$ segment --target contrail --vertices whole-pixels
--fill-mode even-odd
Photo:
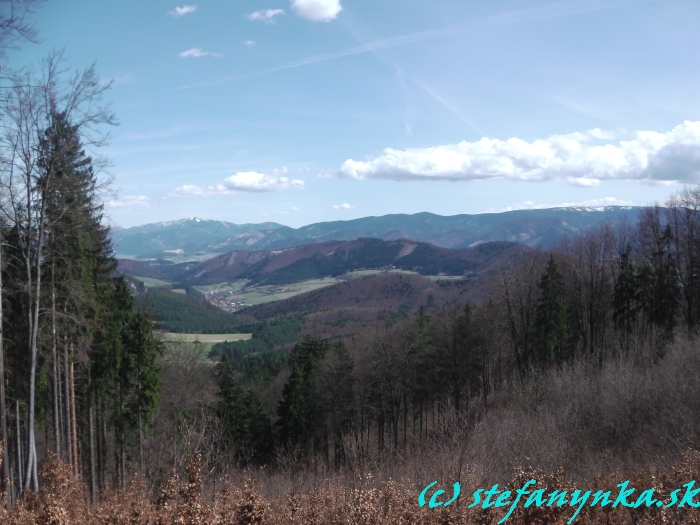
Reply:
[[[421,31],[406,35],[384,38],[365,44],[339,51],[320,54],[279,66],[209,82],[198,83],[182,86],[173,90],[179,90],[210,86],[258,76],[270,73],[304,66],[405,44],[434,39],[467,32],[480,28],[548,19],[639,4],[655,3],[662,0],[568,0],[542,6],[506,12],[488,17],[469,23],[446,27]]]

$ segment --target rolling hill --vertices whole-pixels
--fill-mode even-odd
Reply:
[[[562,238],[597,225],[604,221],[616,222],[622,218],[636,223],[640,208],[632,207],[609,206],[605,207],[575,207],[527,210],[469,215],[442,216],[430,213],[397,214],[342,221],[321,222],[295,229],[275,223],[249,224],[238,225],[222,221],[212,221],[192,218],[128,228],[114,228],[111,235],[117,256],[121,258],[144,259],[203,258],[219,253],[238,251],[276,250],[297,246],[330,241],[347,241],[363,238],[390,240],[406,239],[430,243],[443,248],[464,248],[491,241],[503,241],[518,242],[531,247],[548,248]]]
[[[422,275],[471,275],[495,261],[525,247],[516,243],[504,242],[492,242],[480,244],[472,248],[454,249],[441,248],[430,244],[407,240],[387,241],[376,239],[362,238],[354,241],[332,241],[278,250],[248,251],[235,251],[201,262],[187,265],[182,272],[171,275],[174,280],[191,285],[203,285],[247,279],[249,284],[266,285],[290,284],[310,279],[339,276],[349,272],[371,269],[397,269],[415,272]]]

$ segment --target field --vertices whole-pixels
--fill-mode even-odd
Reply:
[[[375,275],[388,272],[386,270],[371,269],[350,272],[338,277],[329,277],[313,279],[293,284],[281,285],[246,286],[247,281],[225,282],[196,287],[199,291],[203,293],[211,303],[228,310],[238,310],[242,307],[257,305],[287,299],[297,295],[337,284],[355,278]],[[462,276],[426,276],[431,280],[460,280]],[[395,273],[417,275],[416,272],[392,269],[388,273]]]
[[[168,287],[172,285],[172,283],[157,279],[153,278],[137,276],[134,276],[134,278],[139,280],[139,281],[143,282],[147,289],[149,288],[153,288]]]
[[[211,303],[228,310],[287,299],[296,295],[336,284],[344,279],[338,278],[319,278],[288,285],[246,286],[246,281],[235,281],[231,283],[224,282],[211,285],[196,287],[199,291],[203,293]]]
[[[177,342],[194,342],[198,341],[202,343],[214,343],[228,341],[235,341],[248,340],[252,338],[252,334],[249,333],[245,334],[238,333],[234,334],[186,334],[180,333],[164,332],[164,338],[166,341]]]
[[[237,341],[248,340],[252,338],[252,334],[248,333],[222,334],[187,334],[181,333],[163,332],[163,338],[171,352],[180,353],[183,349],[192,350],[196,350],[202,360],[211,361],[207,358],[212,347],[215,343],[227,341]],[[183,345],[180,343],[200,343],[195,345],[189,344]]]

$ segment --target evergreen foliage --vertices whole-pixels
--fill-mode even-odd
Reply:
[[[226,353],[230,361],[235,361],[250,353],[268,350],[298,341],[304,321],[303,317],[298,315],[290,315],[271,319],[250,325],[240,325],[239,331],[252,334],[252,339],[241,341],[216,343],[212,348],[212,355],[216,356]]]
[[[533,363],[540,367],[559,362],[563,360],[566,341],[567,325],[565,299],[565,289],[562,275],[552,254],[549,260],[544,274],[540,277],[539,288],[539,298],[536,311],[535,326],[535,343],[533,359]]]
[[[235,333],[240,331],[240,323],[236,317],[212,305],[203,299],[184,294],[180,294],[166,290],[153,289],[137,297],[139,304],[151,312],[160,329],[178,333],[200,333],[204,334]]]
[[[232,456],[238,464],[245,465],[250,462],[265,464],[272,460],[274,453],[275,436],[271,416],[266,412],[257,396],[253,391],[244,389],[238,380],[234,379],[234,369],[224,355],[217,367],[217,380],[220,398],[218,414],[223,424],[225,431],[228,454]]]
[[[353,373],[354,363],[345,345],[337,342],[328,352],[327,357],[322,364],[319,372],[320,388],[323,398],[323,410],[326,415],[325,425],[332,438],[334,450],[333,455],[336,469],[345,463],[346,451],[344,437],[351,432],[354,421],[354,378]]]
[[[290,357],[290,375],[284,387],[281,400],[278,409],[278,427],[281,446],[297,457],[304,457],[310,453],[317,453],[321,451],[322,437],[319,432],[321,428],[317,423],[324,420],[323,413],[323,406],[317,372],[321,361],[330,349],[327,342],[307,335],[303,340],[296,345]]]

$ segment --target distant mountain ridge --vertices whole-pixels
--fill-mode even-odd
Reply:
[[[636,223],[641,207],[608,206],[604,207],[570,207],[465,215],[443,216],[425,212],[413,214],[396,214],[341,221],[320,222],[295,229],[272,222],[239,225],[223,221],[203,220],[195,217],[128,228],[116,228],[111,231],[117,257],[137,259],[166,258],[176,256],[192,256],[230,252],[234,250],[273,250],[329,241],[348,241],[364,238],[387,240],[403,239],[430,243],[438,247],[460,249],[491,241],[517,242],[534,248],[548,248],[564,237],[570,236],[606,221],[616,222],[622,219]]]
[[[284,285],[318,278],[339,276],[354,271],[372,269],[397,269],[416,272],[423,275],[469,275],[491,265],[496,260],[528,249],[520,244],[501,241],[484,243],[471,248],[459,249],[440,248],[431,244],[405,240],[388,241],[370,238],[363,238],[351,241],[330,241],[277,250],[243,251],[233,251],[202,262],[167,266],[155,266],[159,271],[167,272],[172,280],[190,285],[202,285],[246,279],[250,284],[267,285]]]

